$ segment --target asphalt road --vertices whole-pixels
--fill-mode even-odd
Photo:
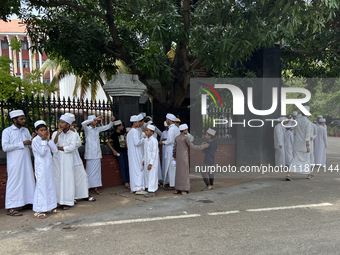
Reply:
[[[339,254],[340,224],[340,171],[328,171],[314,172],[315,180],[308,180],[301,175],[293,175],[293,182],[286,182],[281,174],[275,174],[236,186],[217,189],[207,192],[194,193],[116,209],[77,218],[67,219],[61,222],[48,223],[25,228],[0,231],[0,254]],[[326,164],[340,167],[340,140],[333,138],[330,142]]]

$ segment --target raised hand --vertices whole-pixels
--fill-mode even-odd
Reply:
[[[115,118],[113,115],[111,118],[111,122],[112,122],[116,119]]]

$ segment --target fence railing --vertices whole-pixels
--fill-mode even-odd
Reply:
[[[30,97],[26,96],[22,101],[16,102],[8,100],[6,101],[0,101],[0,119],[1,123],[0,128],[0,132],[1,132],[13,123],[9,116],[9,112],[16,109],[20,109],[24,111],[26,118],[26,126],[32,133],[34,130],[34,122],[40,119],[44,120],[51,131],[51,133],[58,129],[58,125],[60,116],[67,112],[73,113],[76,118],[76,128],[82,139],[83,144],[85,141],[85,136],[84,136],[81,124],[89,115],[103,116],[104,118],[101,124],[104,125],[109,123],[112,115],[118,118],[118,105],[109,102],[101,101],[93,101],[74,99],[65,99],[45,97]],[[100,132],[100,140],[102,144],[106,143],[112,131]]]

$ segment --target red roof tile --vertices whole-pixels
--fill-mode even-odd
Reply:
[[[0,20],[0,33],[25,33],[26,31],[26,25],[20,20],[13,20],[6,22]]]

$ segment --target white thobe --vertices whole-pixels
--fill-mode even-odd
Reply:
[[[63,151],[59,150],[53,154],[53,162],[55,182],[57,198],[57,202],[62,205],[74,206],[75,191],[74,170],[74,157],[73,153],[77,146],[78,136],[72,131],[70,130],[66,133],[62,132],[59,136],[56,145],[58,147],[63,147]],[[52,140],[53,142],[57,134],[57,131],[53,133],[51,141]]]
[[[162,157],[161,172],[159,168],[159,180],[164,180],[165,168],[165,164],[166,160],[165,159],[166,146],[164,143],[162,146]],[[164,131],[163,131],[162,135],[160,139],[160,140],[164,139],[168,139],[167,138],[168,131],[166,130]]]
[[[111,122],[107,125],[93,128],[89,125],[93,120],[86,120],[81,123],[86,137],[85,150],[84,158],[86,159],[86,172],[88,176],[88,180],[89,188],[94,188],[102,186],[101,169],[101,163],[102,153],[100,145],[99,133],[105,131],[109,129],[113,126],[113,122]]]
[[[135,192],[136,191],[143,190],[144,188],[144,176],[142,163],[142,159],[143,155],[142,156],[143,143],[144,139],[142,138],[140,132],[135,128],[133,128],[128,132],[126,142],[127,142],[128,154],[129,171],[130,179],[130,185],[131,191]]]
[[[145,181],[145,188],[148,188],[148,192],[155,192],[158,188],[158,178],[159,156],[158,141],[152,135],[150,138],[146,138],[144,142],[144,154],[143,158],[144,166],[144,175],[146,176]],[[151,170],[148,170],[148,165],[151,164],[152,166]]]
[[[301,116],[296,119],[297,123],[298,123],[294,131],[293,155],[293,157],[289,171],[292,172],[303,174],[310,174],[310,156],[307,152],[306,143],[309,142],[310,144],[311,131],[311,127],[310,122],[307,118],[306,116]]]
[[[22,126],[19,130],[14,124],[2,131],[2,148],[5,153],[6,151],[7,163],[7,172],[8,176],[6,186],[5,208],[10,209],[20,207],[29,204],[33,204],[35,183],[29,146],[24,146],[23,141],[27,140],[31,140],[31,136],[29,130]]]
[[[46,212],[51,210],[57,207],[57,201],[55,184],[53,166],[52,160],[52,156],[51,152],[56,153],[58,150],[56,146],[53,141],[42,140],[40,136],[38,136],[33,139],[32,144],[32,149],[34,156],[35,173],[36,181],[36,185],[34,194],[33,211],[36,212]]]
[[[294,134],[292,130],[286,130],[285,134],[284,135],[284,141],[285,159],[285,164],[289,166],[291,163],[293,156],[293,152],[292,148],[294,140]]]
[[[73,153],[74,159],[74,163],[75,169],[74,173],[75,187],[75,199],[87,198],[88,196],[88,192],[89,186],[88,181],[88,177],[84,167],[83,162],[79,154],[78,148],[82,145],[81,143],[81,139],[77,131],[74,132],[77,136],[77,144],[76,148]]]
[[[326,147],[328,146],[327,131],[322,125],[318,125],[317,128],[317,134],[318,134],[315,140],[314,156],[315,160],[315,164],[318,165],[325,166],[326,164]]]
[[[167,140],[166,140],[161,143],[166,145],[165,160],[164,184],[168,184],[169,182],[170,187],[174,187],[175,185],[176,168],[173,163],[173,148],[175,140],[175,139],[179,134],[180,136],[180,131],[178,127],[174,124],[171,124],[169,127]]]
[[[312,122],[310,120],[311,130],[311,136],[312,140],[310,142],[310,154],[309,152],[310,158],[310,164],[315,164],[314,153],[314,142],[317,136],[317,129],[316,125]]]
[[[282,125],[280,124],[282,123],[279,123],[275,126],[274,131],[274,140],[275,158],[275,165],[277,166],[284,167],[285,165],[285,157],[284,138],[284,130]],[[282,146],[282,148],[279,147]]]

